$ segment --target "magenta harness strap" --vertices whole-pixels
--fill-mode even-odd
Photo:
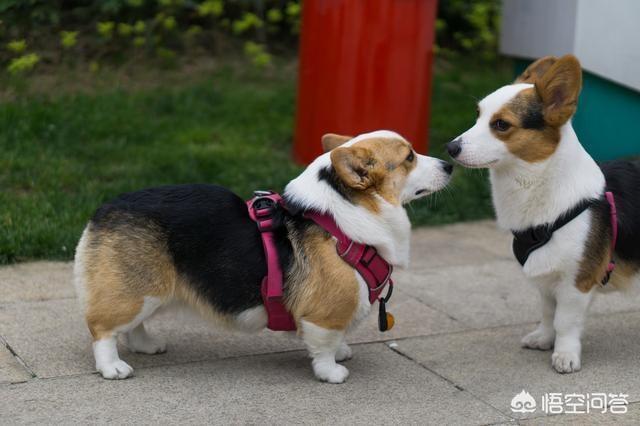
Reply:
[[[282,206],[282,197],[275,193],[264,191],[256,191],[255,197],[247,202],[250,218],[255,221],[261,233],[267,265],[267,276],[262,280],[261,291],[264,305],[268,315],[268,328],[277,331],[290,331],[296,329],[295,321],[285,307],[283,297],[283,275],[273,237],[273,213],[278,206]],[[340,230],[332,216],[308,210],[304,215],[337,239],[336,249],[340,257],[360,274],[369,289],[369,300],[372,305],[377,299],[380,303],[379,314],[379,329],[385,332],[388,328],[385,306],[392,294],[393,283],[391,277],[393,267],[380,256],[374,247],[355,242],[348,237]],[[381,293],[388,284],[389,290],[385,297],[380,297]]]
[[[267,275],[263,279],[261,285],[261,294],[268,317],[267,327],[272,330],[283,331],[289,331],[296,330],[296,324],[289,312],[285,309],[283,298],[283,274],[280,264],[277,250],[275,246],[273,230],[274,230],[273,215],[277,207],[282,204],[282,199],[279,194],[263,191],[256,191],[253,199],[247,201],[248,211],[251,219],[255,221],[261,234],[267,266]]]
[[[366,283],[369,289],[369,300],[372,305],[377,300],[384,289],[387,285],[394,286],[391,277],[393,267],[380,256],[374,247],[355,242],[345,235],[336,223],[332,216],[326,214],[322,214],[312,211],[304,212],[304,216],[312,220],[321,227],[337,239],[336,248],[339,256],[347,263],[357,270]]]
[[[607,268],[606,273],[601,283],[605,285],[609,282],[611,275],[614,270],[616,265],[613,255],[616,247],[618,235],[618,228],[617,211],[615,202],[615,198],[612,192],[609,191],[605,192],[605,197],[610,207],[610,216],[612,232],[611,249],[611,258],[608,264]]]

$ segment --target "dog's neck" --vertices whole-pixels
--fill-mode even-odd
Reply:
[[[407,267],[409,260],[410,234],[411,225],[404,207],[390,204],[381,197],[379,199],[380,213],[375,213],[358,204],[352,204],[330,186],[326,181],[319,178],[320,170],[326,167],[331,167],[329,152],[316,159],[300,176],[290,182],[285,188],[284,199],[303,209],[308,209],[331,214],[342,231],[350,238],[357,242],[374,246],[386,261],[396,266]]]
[[[555,153],[546,160],[538,163],[529,163],[519,159],[512,159],[508,163],[499,165],[490,171],[493,201],[499,226],[506,229],[517,230],[552,222],[583,199],[601,196],[605,185],[604,176],[599,167],[581,145],[569,121],[561,129],[561,138]]]

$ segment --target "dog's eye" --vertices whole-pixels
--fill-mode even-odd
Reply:
[[[478,106],[476,109],[476,118],[479,118],[480,114],[480,110]]]
[[[510,123],[501,119],[498,119],[491,123],[492,128],[498,131],[502,132],[506,131],[511,127]]]
[[[406,160],[406,161],[411,162],[413,162],[415,158],[414,152],[412,150],[407,157]]]

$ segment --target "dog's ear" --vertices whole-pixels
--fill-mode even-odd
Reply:
[[[350,136],[344,136],[331,133],[327,133],[322,138],[322,146],[325,153],[331,151],[336,148],[340,146],[348,141],[353,138]]]
[[[546,122],[554,126],[560,126],[567,122],[573,115],[576,111],[578,98],[582,85],[582,73],[580,64],[577,58],[572,55],[565,55],[556,61],[547,71],[535,84],[535,88],[543,103],[543,115]]]
[[[339,178],[348,186],[354,189],[361,190],[367,189],[371,186],[373,181],[370,173],[375,163],[372,153],[369,149],[362,147],[353,146],[349,147],[339,147],[331,151],[331,162]]]
[[[515,83],[527,83],[534,84],[548,71],[550,67],[558,61],[558,58],[551,56],[547,56],[537,60],[528,66],[524,72],[515,80]]]

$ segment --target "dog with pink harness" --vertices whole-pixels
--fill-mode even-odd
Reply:
[[[404,205],[443,188],[449,181],[453,166],[441,160],[417,154],[405,138],[391,131],[379,131],[351,137],[326,134],[322,141],[326,151],[285,187],[282,197],[270,192],[259,192],[248,203],[225,188],[212,185],[177,185],[152,188],[122,195],[100,207],[88,223],[76,250],[74,278],[92,340],[96,368],[105,379],[123,379],[131,376],[134,370],[119,357],[115,341],[120,334],[130,351],[152,354],[166,351],[166,344],[157,336],[149,336],[143,324],[160,308],[171,306],[175,300],[192,307],[203,316],[225,326],[245,331],[274,330],[297,331],[311,355],[314,374],[319,380],[342,384],[350,372],[340,363],[353,355],[345,340],[346,333],[370,313],[372,304],[378,302],[379,328],[383,331],[393,327],[393,317],[385,311],[392,291],[391,271],[408,265],[411,226]]]

